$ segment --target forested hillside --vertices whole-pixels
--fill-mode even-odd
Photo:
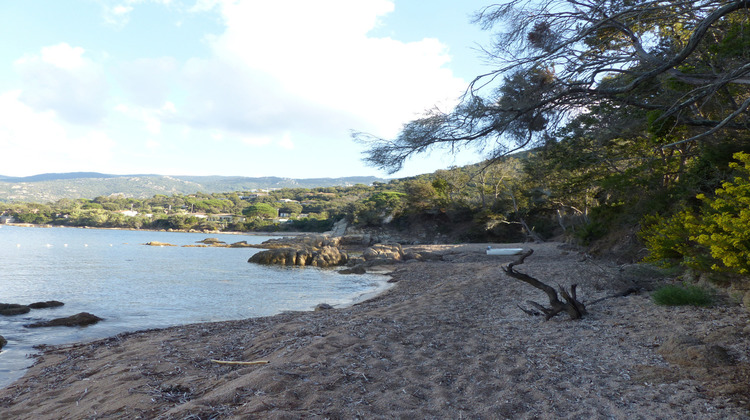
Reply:
[[[43,174],[26,177],[16,177],[0,176],[0,201],[16,201],[47,202],[62,199],[94,198],[100,196],[119,196],[144,199],[157,194],[189,194],[198,192],[217,193],[257,189],[301,187],[306,188],[353,185],[359,183],[368,183],[384,180],[376,177],[357,177],[297,179],[276,177],[205,176],[126,175],[112,175],[108,174],[76,172],[76,173]]]

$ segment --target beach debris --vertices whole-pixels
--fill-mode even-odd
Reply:
[[[510,263],[503,267],[504,272],[509,276],[522,281],[532,286],[545,292],[549,298],[550,308],[547,308],[533,301],[526,302],[542,312],[541,313],[531,310],[525,309],[518,305],[519,309],[530,315],[540,315],[544,314],[547,321],[559,313],[564,311],[569,314],[570,319],[579,319],[587,313],[585,305],[577,300],[576,293],[577,284],[570,285],[570,292],[558,285],[558,289],[565,302],[560,300],[557,293],[554,288],[528,275],[514,270],[514,266],[523,264],[525,259],[534,253],[532,248],[519,257],[516,261]]]
[[[505,255],[505,256],[522,254],[523,250],[522,248],[493,248],[489,245],[486,250],[486,255]]]
[[[104,319],[86,312],[82,312],[68,317],[56,318],[48,321],[44,321],[23,325],[28,328],[33,328],[57,326],[85,326],[94,324]]]
[[[255,365],[268,364],[271,362],[267,360],[247,361],[230,361],[211,359],[211,362],[218,363],[216,364],[238,365]]]

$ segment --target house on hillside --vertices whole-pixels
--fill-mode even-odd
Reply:
[[[9,215],[0,215],[0,224],[14,223],[14,219],[13,216]]]

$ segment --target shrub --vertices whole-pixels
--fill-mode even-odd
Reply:
[[[644,220],[645,225],[641,235],[651,254],[645,260],[666,265],[677,263],[703,271],[718,271],[745,276],[750,273],[750,154],[740,152],[733,155],[738,162],[734,162],[729,165],[737,175],[732,181],[724,182],[712,198],[701,194],[696,197],[703,202],[703,207],[697,212],[683,211],[666,220],[656,217]]]
[[[694,306],[707,306],[711,304],[712,300],[711,294],[706,290],[697,286],[689,286],[667,285],[653,292],[652,297],[653,301],[658,305],[673,306],[691,305]]]

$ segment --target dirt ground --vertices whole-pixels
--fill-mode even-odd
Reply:
[[[0,392],[0,419],[86,419],[105,418],[210,419],[386,418],[559,419],[607,418],[624,419],[750,419],[750,317],[746,309],[728,299],[710,308],[655,306],[647,291],[664,280],[655,269],[596,260],[575,250],[551,244],[516,244],[536,251],[517,269],[552,285],[579,284],[579,298],[588,303],[588,316],[573,322],[563,314],[545,322],[518,309],[530,299],[546,305],[544,293],[505,275],[500,267],[517,257],[487,256],[482,245],[412,247],[442,254],[442,261],[404,263],[391,267],[395,286],[377,297],[352,306],[321,311],[286,313],[267,318],[189,325],[123,334],[99,341],[44,349],[26,376]],[[596,301],[634,286],[641,292]],[[214,361],[262,362],[251,365],[218,363]]]

